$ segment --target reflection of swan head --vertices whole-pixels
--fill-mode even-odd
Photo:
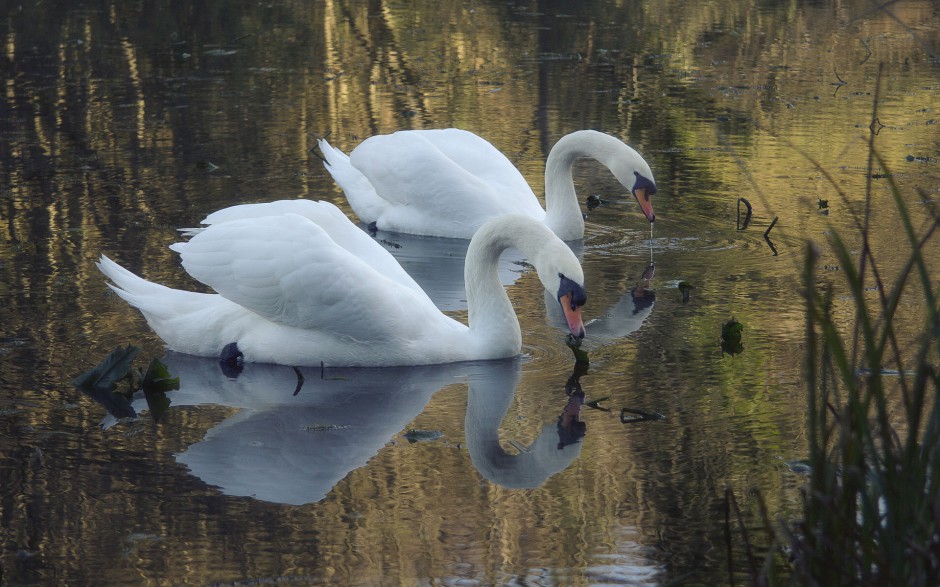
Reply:
[[[505,362],[501,368],[505,373],[505,377],[478,379],[471,377],[465,423],[467,447],[474,465],[483,476],[490,481],[509,488],[532,488],[540,486],[551,476],[567,468],[580,453],[581,447],[580,439],[584,434],[585,427],[573,414],[573,402],[580,404],[577,398],[571,400],[557,422],[544,426],[540,434],[530,446],[517,453],[507,452],[499,442],[499,427],[511,404],[519,377],[518,361]],[[511,392],[506,393],[511,384]]]

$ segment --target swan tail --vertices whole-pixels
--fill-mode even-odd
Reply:
[[[349,157],[340,150],[333,147],[324,139],[319,139],[318,143],[325,160],[325,168],[344,192],[348,201],[354,212],[361,222],[368,224],[375,223],[387,208],[387,202],[380,197],[371,183],[360,171],[353,166]]]
[[[144,279],[118,264],[103,254],[96,265],[109,281],[108,286],[113,292],[142,313],[149,325],[168,347],[176,351],[209,356],[217,354],[220,348],[218,342],[206,345],[199,342],[205,339],[206,320],[224,300],[220,295],[185,291],[170,288]]]

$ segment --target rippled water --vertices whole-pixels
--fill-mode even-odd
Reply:
[[[751,512],[757,488],[775,518],[796,515],[801,477],[785,464],[805,455],[801,274],[806,239],[822,244],[819,274],[833,288],[836,314],[849,320],[852,309],[840,292],[843,270],[824,243],[837,230],[858,255],[857,223],[871,179],[871,242],[886,275],[906,261],[890,182],[895,182],[918,227],[939,199],[936,5],[898,1],[882,12],[863,1],[779,7],[745,2],[701,2],[663,8],[655,2],[611,3],[354,2],[173,5],[53,7],[41,2],[12,8],[2,21],[4,89],[0,123],[0,585],[276,583],[365,585],[524,584],[530,585],[711,584],[743,579],[743,546],[736,540],[729,571],[724,528],[726,487]],[[655,232],[612,176],[590,160],[574,166],[579,196],[600,195],[604,205],[589,211],[586,239],[572,245],[583,261],[588,290],[588,370],[577,370],[553,303],[519,254],[504,254],[501,273],[522,325],[525,354],[516,360],[398,369],[299,369],[253,365],[231,378],[213,361],[166,353],[140,316],[107,291],[93,261],[104,251],[150,279],[175,287],[194,288],[167,245],[211,211],[237,203],[299,197],[330,200],[352,214],[311,148],[328,131],[334,145],[347,151],[372,134],[444,126],[466,127],[494,142],[541,194],[545,155],[559,137],[578,128],[595,128],[624,138],[649,160],[658,182]],[[139,345],[138,367],[159,356],[182,383],[160,416],[141,393],[119,406],[82,394],[70,382],[118,345]],[[463,319],[462,243],[378,233],[375,237],[397,256],[446,311]],[[720,348],[721,325],[733,317],[744,325],[743,351],[730,356]],[[885,162],[868,173],[867,151],[875,92],[879,91],[875,145]],[[916,329],[921,311],[912,298],[898,323]],[[754,208],[748,227],[739,230],[741,197]],[[568,393],[581,388],[580,427],[568,422],[580,405]]]

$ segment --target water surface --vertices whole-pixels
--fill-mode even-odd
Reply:
[[[852,316],[839,286],[843,271],[824,243],[838,229],[858,252],[856,225],[870,180],[873,248],[886,271],[905,261],[890,185],[895,181],[918,226],[940,197],[937,7],[933,2],[903,1],[881,10],[861,1],[771,5],[755,2],[656,3],[308,2],[56,6],[29,2],[2,11],[4,89],[0,131],[0,584],[201,584],[292,581],[303,584],[714,584],[727,581],[723,492],[731,486],[746,509],[757,487],[775,517],[797,512],[801,478],[784,463],[805,456],[801,268],[806,239],[823,244],[820,276],[834,287],[837,315]],[[389,370],[305,371],[302,387],[293,369],[252,366],[237,378],[226,377],[214,362],[167,354],[138,314],[108,292],[93,262],[103,251],[145,277],[173,287],[195,288],[167,246],[207,214],[226,205],[298,197],[330,200],[352,215],[312,148],[320,135],[347,151],[372,134],[447,125],[475,131],[506,153],[540,195],[547,150],[566,132],[589,127],[622,137],[648,158],[658,181],[655,233],[609,172],[587,160],[574,167],[580,196],[601,195],[579,249],[587,278],[590,368],[576,379],[584,393],[583,436],[558,425],[569,406],[575,360],[535,274],[516,259],[505,259],[503,277],[522,324],[525,356],[513,361]],[[157,423],[141,396],[130,405],[138,417],[119,419],[69,383],[117,345],[141,346],[140,364],[160,356],[182,379]],[[458,286],[460,242],[430,247],[450,268],[433,270],[413,238],[378,237],[440,289],[441,305],[460,319],[466,315]],[[733,317],[744,324],[743,352],[730,356],[719,346],[720,325]],[[662,421],[623,422],[622,408],[660,412]],[[868,170],[869,130],[886,166]],[[754,207],[749,227],[738,231],[739,198]],[[901,323],[916,329],[921,309],[907,301]],[[678,283],[694,285],[685,301]]]

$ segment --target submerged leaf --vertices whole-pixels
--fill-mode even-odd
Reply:
[[[744,326],[733,318],[722,325],[721,340],[721,347],[723,352],[733,356],[741,353],[744,349],[742,341],[742,335]]]

